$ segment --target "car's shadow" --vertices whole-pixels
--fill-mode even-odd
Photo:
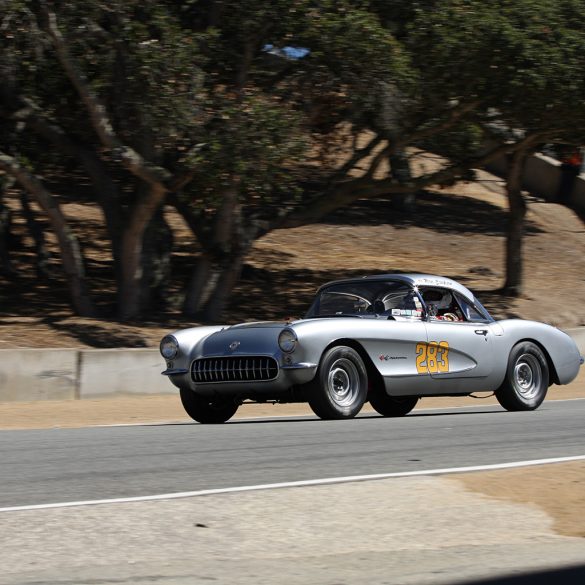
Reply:
[[[502,413],[506,412],[496,407],[494,409],[478,411],[453,412],[449,411],[412,413],[403,417],[386,417],[376,414],[363,414],[351,419],[331,420],[322,420],[314,415],[263,417],[244,419],[234,419],[223,423],[231,426],[236,425],[247,425],[260,424],[265,425],[269,424],[302,423],[354,423],[365,420],[380,420],[385,418],[396,421],[395,420],[425,417],[458,416],[484,415],[489,414]],[[195,421],[186,421],[182,422],[148,423],[143,426],[167,427],[174,426],[183,426],[200,425]],[[219,426],[217,425],[202,425],[205,426]]]

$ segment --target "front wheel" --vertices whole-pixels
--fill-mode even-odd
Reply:
[[[196,421],[203,424],[220,424],[226,422],[236,413],[238,406],[233,400],[222,398],[213,398],[207,397],[197,394],[188,388],[180,388],[180,395],[182,404],[187,414]]]
[[[542,350],[532,342],[523,342],[516,345],[510,353],[505,380],[495,393],[497,400],[507,411],[520,411],[533,410],[539,407],[547,394],[549,383],[549,369],[547,360]]]
[[[368,382],[366,369],[360,355],[353,348],[345,346],[336,346],[331,348],[324,354],[314,381],[310,383],[308,401],[311,408],[316,415],[323,419],[342,419],[355,417],[361,409],[366,399]]]
[[[413,410],[419,399],[417,396],[401,396],[393,397],[388,395],[383,391],[376,391],[371,394],[369,398],[369,402],[376,412],[385,417],[400,417],[404,416]]]

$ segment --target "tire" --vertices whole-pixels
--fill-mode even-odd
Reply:
[[[420,398],[416,396],[402,396],[394,397],[387,395],[384,391],[378,389],[369,395],[369,402],[376,412],[385,417],[400,417],[404,416],[413,410]]]
[[[236,413],[238,406],[234,401],[229,399],[213,398],[208,397],[197,394],[189,388],[180,388],[180,395],[182,404],[187,414],[194,420],[203,424],[220,424],[226,422]]]
[[[329,349],[322,358],[316,377],[309,386],[308,399],[309,404],[314,413],[322,419],[328,420],[353,418],[358,414],[366,401],[368,384],[366,368],[359,354],[352,348],[345,346],[336,346]]]
[[[501,386],[496,390],[495,395],[501,406],[509,411],[525,411],[537,409],[545,398],[549,385],[549,368],[547,360],[542,350],[535,344],[531,342],[523,342],[515,345],[509,356],[506,377]]]

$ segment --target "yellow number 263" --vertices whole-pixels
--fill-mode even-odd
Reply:
[[[430,342],[419,342],[416,346],[416,366],[418,374],[449,373],[449,344],[445,341],[436,342],[435,340]]]

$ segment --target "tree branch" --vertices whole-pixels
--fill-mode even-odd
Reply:
[[[23,122],[37,134],[57,147],[60,151],[73,158],[78,160],[92,179],[97,200],[104,213],[108,230],[113,246],[113,253],[115,260],[119,258],[118,241],[122,228],[122,214],[119,202],[119,190],[107,166],[92,147],[81,143],[67,134],[64,129],[48,119],[34,101],[29,98],[12,94],[6,96],[13,108],[19,108],[11,117]]]
[[[157,184],[166,185],[172,178],[172,174],[166,169],[149,163],[136,151],[120,141],[111,123],[105,107],[99,98],[91,88],[87,79],[76,63],[58,26],[56,15],[47,8],[45,3],[44,9],[47,20],[47,30],[58,59],[67,76],[77,91],[88,112],[93,127],[102,145],[118,156],[129,171],[133,174],[151,185]]]
[[[425,127],[410,134],[405,135],[403,139],[395,141],[392,145],[392,150],[395,151],[434,135],[441,133],[449,129],[471,112],[481,105],[481,100],[475,100],[470,102],[459,104],[450,110],[446,119],[435,125]]]
[[[373,137],[365,146],[359,149],[355,149],[351,158],[336,171],[332,181],[333,182],[346,178],[349,172],[362,160],[371,154],[371,153],[378,145],[382,143],[383,139],[379,134]]]
[[[70,229],[65,218],[62,213],[58,202],[51,193],[46,190],[38,179],[19,164],[16,159],[0,151],[0,168],[14,176],[23,187],[34,196],[36,200],[48,217],[56,235],[59,243],[63,268],[68,280],[73,304],[77,313],[83,316],[95,316],[95,309],[87,292],[85,278],[82,254],[76,236]]]
[[[469,169],[483,166],[500,157],[520,149],[524,149],[544,140],[548,137],[556,135],[558,130],[551,131],[528,136],[517,142],[500,145],[479,156],[469,158],[467,161],[447,167],[431,174],[424,175],[406,183],[401,183],[391,177],[380,179],[374,179],[368,175],[336,184],[322,194],[307,202],[301,207],[296,207],[273,224],[273,229],[296,227],[315,222],[325,215],[354,202],[359,199],[369,199],[383,196],[387,197],[400,194],[410,193],[432,185],[448,182],[462,175]]]

